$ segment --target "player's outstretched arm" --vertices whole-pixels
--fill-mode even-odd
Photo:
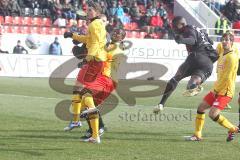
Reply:
[[[87,36],[83,35],[79,35],[76,33],[69,32],[65,32],[63,36],[65,37],[63,38],[72,38],[74,40],[78,41],[82,43],[86,43],[87,39]]]

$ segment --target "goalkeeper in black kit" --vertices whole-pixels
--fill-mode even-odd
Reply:
[[[218,60],[218,55],[212,46],[213,44],[212,40],[208,36],[204,31],[196,27],[191,25],[187,25],[186,19],[180,16],[178,16],[173,19],[172,24],[172,29],[174,34],[174,38],[177,44],[185,44],[188,52],[188,55],[186,59],[179,67],[176,73],[169,81],[166,86],[164,93],[160,102],[155,108],[154,106],[153,112],[157,114],[163,109],[165,104],[167,100],[171,94],[176,88],[179,82],[183,79],[187,77],[191,76],[190,80],[189,80],[187,85],[186,90],[183,94],[185,96],[194,96],[200,93],[203,89],[201,85],[211,74],[213,69],[213,63]]]

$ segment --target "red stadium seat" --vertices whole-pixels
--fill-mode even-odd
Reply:
[[[42,19],[39,17],[34,17],[32,20],[32,25],[37,26],[41,26],[42,24]]]
[[[14,26],[12,29],[14,33],[16,33],[21,34],[22,32],[22,27],[18,26]]]
[[[52,28],[51,30],[51,34],[54,35],[59,35],[60,33],[59,28]]]
[[[10,25],[14,22],[11,20],[13,20],[11,16],[5,16],[5,22],[4,23],[8,25]]]
[[[27,26],[23,26],[25,27],[22,27],[22,33],[25,34],[30,34],[31,32],[31,27]]]
[[[24,17],[23,21],[23,25],[27,25],[28,26],[32,25],[32,18],[30,17]]]
[[[45,34],[46,35],[51,34],[50,29],[49,27],[42,27],[42,29],[41,34]]]
[[[32,27],[31,29],[31,33],[40,34],[41,34],[41,28],[39,27]]]
[[[13,25],[22,25],[23,23],[23,19],[24,18],[20,17],[16,16],[18,17],[13,17]]]
[[[2,16],[0,16],[0,25],[4,23],[4,17]]]
[[[139,32],[135,31],[132,31],[132,38],[138,38],[139,36]]]
[[[3,27],[1,25],[0,27],[0,35],[2,35],[3,31]]]
[[[13,33],[12,26],[4,26],[4,33]]]
[[[130,31],[126,31],[126,37],[128,38],[132,38],[132,32]]]
[[[63,35],[65,31],[66,33],[67,29],[65,28],[60,28],[59,33],[60,34],[62,34]]]
[[[139,34],[139,38],[141,39],[145,39],[144,38],[146,34],[146,32],[140,32]]]
[[[50,18],[43,18],[42,21],[42,25],[48,27],[52,26],[52,22]]]
[[[235,42],[239,43],[240,41],[240,37],[239,36],[235,36],[234,39]]]

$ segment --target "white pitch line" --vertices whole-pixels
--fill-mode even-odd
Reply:
[[[6,94],[0,93],[0,96],[5,96],[18,97],[29,98],[33,98],[44,99],[48,99],[53,100],[62,99],[60,98],[47,97],[33,96],[21,95],[11,94]]]
[[[184,108],[170,107],[164,107],[163,114],[164,112],[164,110],[172,109],[175,110],[180,110],[191,111],[189,110],[193,111],[197,111],[197,108]],[[155,106],[145,105],[137,105],[133,106],[130,107],[153,107]],[[237,113],[223,111],[222,112],[222,113],[231,114],[239,114]],[[119,103],[119,105],[125,106],[129,106],[127,104]]]
[[[17,97],[30,98],[45,99],[53,100],[64,99],[62,98],[48,97],[34,96],[20,95],[12,94],[8,94],[0,93],[0,96],[6,96]],[[166,107],[164,110],[172,109],[176,110],[180,110],[191,111],[189,110],[194,111],[198,110],[197,109],[197,108],[195,109],[191,108],[193,109],[185,108],[170,107]],[[130,106],[131,107],[155,107],[151,105],[136,105],[134,106]],[[119,105],[125,106],[129,106],[126,104],[124,103],[119,103]],[[239,113],[226,112],[222,111],[225,113],[230,114],[237,114]]]

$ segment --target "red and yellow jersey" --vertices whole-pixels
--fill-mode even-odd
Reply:
[[[86,58],[88,61],[94,59],[102,61],[106,61],[107,57],[106,53],[104,48],[106,44],[106,31],[105,26],[102,20],[100,19],[95,19],[89,24],[88,29],[88,33],[85,35],[79,35],[75,33],[74,32],[72,38],[80,42],[85,43],[88,50],[88,54]]]
[[[237,46],[234,44],[232,47],[232,51],[231,51],[224,55],[224,51],[223,47],[221,43],[219,43],[217,47],[217,51],[219,55],[219,58],[217,64],[217,80],[214,84],[214,91],[219,95],[227,96],[229,97],[233,97],[235,90],[235,83],[237,74],[238,66],[238,57],[239,52]]]
[[[119,66],[122,60],[123,60],[124,54],[124,52],[121,48],[120,50],[119,44],[115,43],[116,44],[111,44],[109,45],[107,51],[108,49],[107,56],[107,60],[108,61],[104,62],[103,72],[102,70],[102,75],[104,75],[111,78],[113,81],[118,82],[118,72]]]

